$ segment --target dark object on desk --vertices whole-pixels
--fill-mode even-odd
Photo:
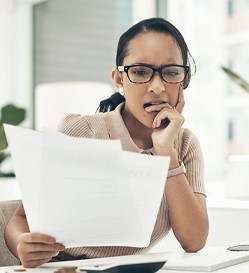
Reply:
[[[88,267],[81,267],[80,270],[89,273],[102,273],[106,272],[111,273],[153,273],[157,271],[162,268],[166,261],[162,261],[158,262],[139,263],[133,264],[125,264],[121,265],[115,264],[94,266]]]
[[[58,252],[60,253],[56,256],[52,258],[50,262],[54,262],[67,261],[77,260],[81,260],[86,258],[86,255],[82,255],[76,256],[71,255],[62,251],[63,252]]]
[[[249,251],[249,245],[235,245],[233,246],[226,248],[231,251]]]

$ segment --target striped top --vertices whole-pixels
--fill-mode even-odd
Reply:
[[[148,150],[142,150],[137,147],[130,136],[121,115],[122,103],[115,110],[110,112],[84,116],[76,114],[69,115],[64,118],[59,125],[58,131],[73,137],[103,139],[120,139],[123,150],[141,153],[153,154],[153,148]],[[154,228],[151,238],[149,246],[144,248],[118,246],[98,247],[84,247],[68,248],[64,251],[74,256],[83,255],[87,258],[93,258],[114,256],[129,255],[147,252],[152,247],[168,234],[171,228],[167,206],[166,196],[164,195],[161,202],[160,208]],[[186,177],[193,192],[205,194],[204,180],[203,175],[203,158],[199,143],[195,135],[190,130],[182,128],[175,143],[179,156],[185,165],[186,169]]]

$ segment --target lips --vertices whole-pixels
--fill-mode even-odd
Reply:
[[[149,102],[144,104],[144,108],[146,108],[150,106],[163,104],[166,102],[162,101],[158,101],[160,102]]]

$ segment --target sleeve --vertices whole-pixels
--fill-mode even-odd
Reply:
[[[186,168],[186,177],[193,191],[193,192],[200,193],[206,195],[206,191],[204,183],[204,161],[203,154],[201,149],[200,144],[196,136],[188,129],[183,129],[181,134],[180,135],[178,151],[179,153],[179,157],[183,162]]]
[[[93,138],[93,131],[90,124],[85,116],[84,116],[77,114],[70,114],[62,119],[58,126],[58,131],[62,133],[70,136],[77,137]]]

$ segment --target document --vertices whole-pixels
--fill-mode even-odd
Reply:
[[[154,156],[124,151],[119,140],[92,139],[71,137],[55,131],[47,131],[41,132],[5,124],[4,126],[16,175],[19,185],[28,222],[31,232],[37,232],[54,236],[58,242],[62,243],[67,247],[90,246],[120,246],[145,247],[149,245],[150,240],[164,192],[170,158],[166,156]]]

